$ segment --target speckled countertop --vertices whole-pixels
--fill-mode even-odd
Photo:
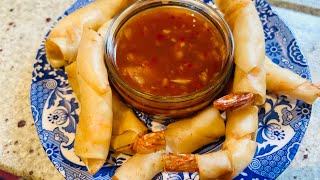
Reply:
[[[1,0],[0,3],[0,111],[0,169],[5,170],[17,175],[26,177],[28,179],[51,179],[58,180],[63,178],[54,167],[45,153],[40,144],[33,121],[31,113],[29,97],[32,67],[34,62],[34,58],[41,41],[54,20],[60,15],[75,1],[73,0],[32,0],[21,0],[17,1],[7,0]],[[320,140],[320,135],[318,132],[320,124],[320,103],[319,100],[314,105],[310,124],[307,132],[298,153],[290,166],[278,179],[320,179],[320,148],[319,144]],[[311,69],[311,73],[314,81],[320,81],[320,63],[319,59],[320,55],[320,36],[319,32],[320,26],[320,17],[315,16],[281,8],[274,8],[288,25],[296,35],[301,48],[309,62]],[[303,0],[281,0],[285,3],[303,3]],[[302,11],[313,15],[314,7],[308,10],[308,6],[304,5],[306,9]],[[284,7],[281,1],[271,0],[271,3]],[[312,1],[319,4],[318,0],[308,0],[308,2]]]

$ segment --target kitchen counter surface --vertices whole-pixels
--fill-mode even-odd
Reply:
[[[44,36],[56,18],[64,12],[74,1],[72,0],[61,0],[57,1],[53,0],[36,0],[32,1],[28,0],[21,0],[17,1],[7,0],[0,0],[0,7],[0,100],[1,104],[0,123],[0,169],[4,170],[29,179],[51,179],[58,180],[63,178],[58,172],[50,161],[40,144],[33,121],[30,106],[29,96],[32,70],[35,56],[37,51]],[[320,18],[311,14],[318,6],[310,7],[306,3],[304,13],[299,12],[295,9],[286,7],[285,3],[301,5],[302,0],[281,0],[283,1],[270,0],[271,3],[283,8],[274,8],[293,31],[297,38],[302,51],[308,60],[311,70],[312,78],[314,82],[320,82],[320,63],[319,59],[320,55]],[[313,108],[310,124],[296,157],[288,168],[279,178],[284,180],[289,179],[320,179],[320,136],[318,132],[320,127],[320,103],[318,99]],[[314,0],[314,4],[319,2]]]

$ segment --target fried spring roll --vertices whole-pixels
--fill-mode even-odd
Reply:
[[[60,20],[51,31],[49,35],[45,44],[47,57],[50,63],[55,69],[73,62],[76,58],[79,44],[84,28],[90,28],[96,30],[105,22],[111,19],[117,13],[131,2],[134,0],[97,0],[77,10],[76,11]]]
[[[236,65],[234,78],[233,91],[235,93],[251,92],[256,94],[255,105],[260,105],[265,102],[266,94],[266,74],[264,66],[265,46],[264,35],[262,25],[260,21],[259,17],[254,4],[251,0],[216,0],[215,2],[219,9],[223,12],[226,19],[232,31],[234,39],[235,46],[234,61]]]
[[[250,92],[255,94],[255,100],[254,104],[257,105],[261,105],[265,102],[266,96],[266,73],[264,65],[260,65],[262,66],[256,67],[251,71],[248,74],[243,71],[238,67],[235,68],[233,91],[235,93],[243,93]]]
[[[264,61],[265,47],[263,28],[254,4],[251,0],[216,0],[215,2],[218,7],[224,14],[231,29],[233,33],[235,45],[234,59],[235,63],[240,69],[246,73],[248,73],[256,67],[262,65]]]
[[[313,84],[306,79],[303,78],[291,71],[287,69],[285,69],[275,64],[267,57],[266,58],[265,63],[267,74],[267,89],[271,92],[276,94],[280,94],[287,95],[293,98],[301,100],[307,103],[312,104],[320,95],[320,87]]]
[[[223,120],[220,114],[219,110],[213,107],[209,107],[196,114],[195,116],[178,121],[167,126],[167,128],[165,131],[166,149],[171,152],[176,153],[191,153],[201,147],[205,145],[213,142],[217,140],[225,134],[225,125]]]
[[[230,179],[234,169],[232,165],[231,157],[229,152],[225,150],[219,150],[221,151],[204,154],[178,154],[161,151],[156,152],[148,154],[137,154],[135,155],[121,166],[116,172],[114,179],[125,179],[133,178],[141,180],[148,180],[153,178],[153,176],[162,171],[177,172],[198,172],[201,179]],[[146,166],[156,166],[155,170],[152,169],[151,173],[145,172],[143,171],[150,171],[150,167],[144,167]],[[237,155],[233,158],[237,159]],[[243,151],[238,151],[241,153]],[[248,145],[247,143],[244,145]],[[248,148],[244,149],[247,150]]]
[[[227,150],[229,154],[229,157],[232,163],[232,166],[234,170],[231,177],[235,177],[247,167],[250,163],[254,155],[256,149],[257,143],[253,139],[253,135],[258,128],[258,107],[250,105],[242,109],[227,112],[226,135],[226,139],[223,146],[223,150]]]
[[[113,107],[113,124],[111,146],[115,151],[124,153],[129,154],[134,154],[132,147],[137,138],[147,132],[147,128],[146,127],[135,115],[132,109],[130,108],[120,100],[119,96],[115,93],[114,92],[112,97]]]
[[[111,149],[112,149],[117,152],[120,152],[125,154],[134,155],[135,153],[134,149],[133,151],[133,146],[134,142],[138,139],[139,135],[139,134],[133,131],[126,131],[119,135],[113,135],[111,141],[111,145],[110,143]]]
[[[233,178],[235,177],[245,169],[251,162],[254,156],[256,150],[257,144],[255,141],[251,140],[251,136],[246,136],[240,139],[228,139],[230,140],[224,142],[223,149],[223,150],[227,150],[229,154],[229,160],[230,158],[232,164],[233,172],[231,176]]]
[[[191,153],[196,150],[203,146],[216,141],[225,134],[225,125],[223,120],[220,114],[219,110],[213,107],[208,107],[197,114],[191,117],[183,119],[168,125],[166,130],[162,131],[155,132],[149,133],[139,137],[135,142],[133,146],[133,150],[137,153],[145,154],[161,150],[166,150],[173,153]]]
[[[226,138],[228,138],[226,141],[231,138],[232,139],[239,139],[247,135],[255,133],[258,128],[258,108],[255,106],[251,106],[251,105],[241,109],[233,111],[228,111],[227,113],[226,134]]]
[[[112,121],[113,117],[112,108],[112,93],[108,81],[108,76],[107,71],[104,67],[103,52],[103,39],[93,30],[89,29],[85,29],[79,46],[79,50],[76,63],[77,63],[77,82],[79,83],[81,108],[76,134],[74,147],[76,155],[80,157],[87,167],[91,174],[95,174],[103,165],[108,155],[112,130]],[[95,79],[90,82],[90,78]]]
[[[254,69],[254,68],[259,67],[263,64],[264,60],[265,48],[264,34],[261,22],[260,20],[254,4],[251,0],[248,0],[251,2],[248,5],[242,8],[236,18],[232,32],[234,37],[235,45],[235,63],[240,69],[246,73],[248,73]]]
[[[117,180],[129,180],[133,179],[138,180],[148,180],[152,179],[155,175],[161,172],[164,168],[164,163],[162,159],[164,152],[162,151],[152,153],[148,154],[136,154],[133,156],[121,166],[116,170],[116,172],[112,178],[112,179]]]
[[[199,175],[201,180],[214,179],[229,179],[229,177],[233,170],[232,165],[229,159],[228,152],[224,150],[219,151],[201,155],[197,154],[195,155],[199,169]]]
[[[128,154],[134,154],[132,146],[139,136],[146,134],[147,130],[146,126],[137,118],[131,108],[130,108],[120,100],[120,98],[116,91],[113,91],[112,96],[112,100],[113,122],[112,131],[111,148],[116,151]],[[79,85],[77,79],[76,74],[77,76],[77,70],[76,61],[66,67],[66,71],[68,76],[68,80],[72,89],[75,93],[78,99],[80,99]]]
[[[147,130],[146,126],[136,117],[132,109],[129,107],[122,101],[117,93],[113,93],[113,101],[112,101],[114,106],[113,110],[114,114],[114,125],[113,134],[115,135],[119,135],[126,131],[131,131],[135,132],[139,134],[145,133]]]

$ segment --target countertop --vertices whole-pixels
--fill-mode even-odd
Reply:
[[[30,106],[29,96],[31,79],[31,74],[35,56],[37,51],[44,36],[56,18],[64,12],[75,0],[32,0],[21,0],[17,1],[7,0],[0,0],[0,7],[0,105],[1,109],[0,118],[0,169],[5,170],[28,179],[51,179],[58,180],[63,178],[53,166],[40,144],[33,121]],[[309,61],[313,82],[320,82],[320,63],[319,59],[320,55],[320,17],[314,16],[318,13],[320,6],[318,0],[308,0],[306,4],[301,0],[270,0],[272,4],[279,6],[274,8],[292,30],[296,36],[303,53]],[[320,136],[318,132],[320,127],[320,103],[318,99],[313,108],[310,124],[297,154],[295,158],[287,169],[278,179],[320,179]],[[298,12],[296,7],[301,6],[306,9],[299,8],[305,13]],[[308,3],[315,5],[314,7],[309,6]],[[286,6],[291,3],[290,7]]]

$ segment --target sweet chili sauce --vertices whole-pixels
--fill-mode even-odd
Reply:
[[[193,11],[182,8],[174,7],[158,7],[141,12],[130,19],[121,27],[116,37],[116,65],[121,77],[137,90],[155,95],[164,96],[176,96],[188,94],[198,91],[207,86],[210,82],[214,81],[216,76],[221,70],[224,64],[226,47],[221,36],[218,29],[213,25],[204,17]]]

